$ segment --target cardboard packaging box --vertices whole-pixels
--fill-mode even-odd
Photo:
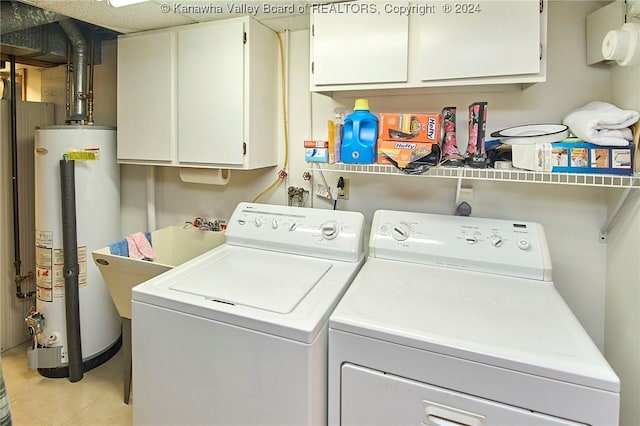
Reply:
[[[389,113],[379,113],[379,130],[378,138],[382,140],[394,140],[410,142],[437,143],[441,142],[443,132],[441,116],[439,113],[411,113],[407,114]]]
[[[620,146],[603,146],[572,139],[568,139],[560,142],[541,144],[519,145],[512,145],[512,157],[514,167],[536,171],[542,171],[579,173],[602,174],[633,175],[633,153],[634,147],[632,143],[625,147]]]
[[[310,162],[320,162],[327,163],[329,160],[329,147],[328,141],[320,140],[304,140],[305,156],[305,161]]]
[[[407,164],[430,153],[432,149],[433,143],[409,142],[394,140],[383,140],[379,139],[377,142],[377,164],[392,164],[384,154],[387,155],[397,162],[399,167],[406,167]]]

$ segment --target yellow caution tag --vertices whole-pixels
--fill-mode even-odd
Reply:
[[[66,157],[70,160],[85,161],[92,161],[99,160],[99,149],[95,149],[91,148],[93,149],[89,149],[81,151],[71,151],[66,153]]]

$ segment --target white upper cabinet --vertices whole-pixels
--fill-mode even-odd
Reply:
[[[385,5],[367,4],[376,10],[342,13],[341,9],[364,5],[344,3],[336,3],[316,6],[317,13],[313,13],[311,23],[312,81],[316,86],[343,84],[406,82],[408,75],[407,65],[408,43],[408,15],[381,13],[376,9]],[[400,5],[409,3],[397,3]]]
[[[243,52],[244,24],[236,21],[212,26],[201,26],[190,29],[185,29],[178,32],[178,90],[179,150],[178,159],[181,164],[196,163],[221,163],[229,165],[243,165],[244,121],[244,56]]]
[[[421,81],[527,74],[539,74],[541,66],[540,58],[541,48],[540,25],[541,18],[539,1],[535,0],[506,1],[491,0],[465,3],[440,2],[441,11],[446,5],[452,9],[450,13],[433,13],[415,17],[414,21],[419,29],[419,43],[420,77]]]
[[[515,84],[540,82],[546,80],[546,40],[547,18],[546,4],[539,0],[481,0],[473,2],[459,2],[437,0],[427,3],[410,3],[402,2],[370,3],[367,10],[362,10],[363,3],[352,2],[311,7],[311,90],[319,92],[353,91],[377,89],[393,89],[500,84]]]
[[[117,151],[119,159],[169,163],[172,158],[175,124],[172,113],[175,93],[172,86],[175,79],[173,66],[174,60],[174,34],[170,32],[144,34],[133,37],[121,37],[118,41],[117,124]]]
[[[118,83],[118,159],[120,163],[165,165],[206,168],[252,169],[277,165],[277,115],[278,65],[277,36],[273,31],[248,16],[121,36],[118,41],[119,66]]]

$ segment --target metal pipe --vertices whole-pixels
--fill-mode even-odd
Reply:
[[[65,121],[67,121],[71,114],[71,62],[72,50],[71,45],[67,42],[67,58],[66,75],[66,79],[65,110],[66,110]]]
[[[13,218],[14,243],[15,293],[16,297],[20,299],[24,299],[32,296],[36,292],[22,292],[22,282],[32,277],[32,272],[23,277],[21,273],[20,234],[19,209],[18,172],[17,122],[16,64],[15,56],[10,55],[10,92],[11,100],[10,105],[11,121],[11,150],[12,162]]]
[[[87,115],[87,121],[90,125],[94,123],[94,93],[93,89],[94,75],[94,43],[95,41],[94,32],[92,31],[91,35],[89,53],[89,60],[88,83],[88,92]]]
[[[69,118],[70,121],[82,122],[87,120],[86,107],[86,92],[87,48],[86,42],[82,34],[73,20],[69,18],[58,22],[67,35],[73,47],[74,90],[74,104],[73,113]]]
[[[11,119],[11,144],[12,166],[13,205],[14,248],[14,258],[15,276],[19,277],[21,274],[20,241],[18,204],[19,198],[17,173],[18,169],[17,140],[17,110],[16,87],[16,65],[15,56],[10,55],[10,80],[11,84],[10,89],[11,103],[10,101]],[[21,292],[20,285],[16,280],[16,296]]]
[[[78,280],[79,274],[77,243],[75,188],[75,161],[65,159],[60,160],[61,199],[62,203],[62,230],[64,266],[63,273],[65,281],[65,302],[67,345],[69,364],[69,380],[74,383],[83,379],[83,368],[80,327],[79,294]]]

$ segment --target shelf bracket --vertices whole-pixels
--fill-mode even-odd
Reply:
[[[610,212],[607,216],[607,219],[600,231],[600,235],[599,238],[601,242],[606,242],[606,238],[608,233],[616,221],[622,208],[627,201],[631,192],[632,188],[628,187],[623,190]],[[637,199],[638,208],[640,208],[640,196]]]
[[[467,181],[463,185],[463,178],[458,176],[457,182],[455,200],[455,211],[456,215],[465,216],[470,216],[472,211],[471,205],[473,198],[473,189],[471,183]]]

